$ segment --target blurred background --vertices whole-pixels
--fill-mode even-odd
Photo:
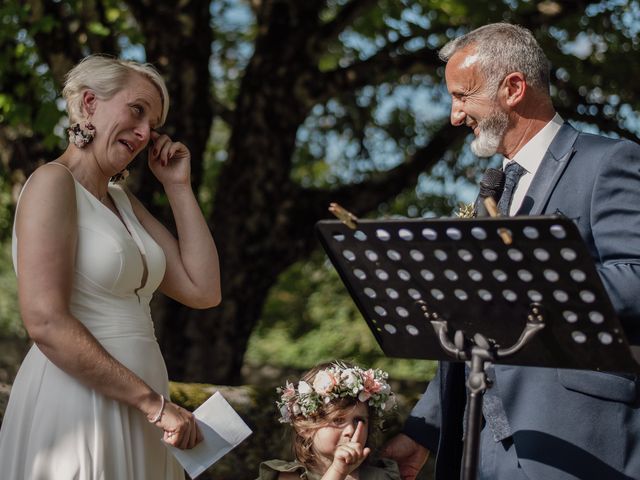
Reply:
[[[335,201],[362,218],[449,216],[475,198],[477,181],[487,166],[499,166],[500,158],[477,160],[467,149],[469,130],[448,125],[449,100],[443,81],[444,68],[436,53],[445,42],[484,23],[506,21],[531,28],[552,63],[552,92],[558,112],[580,129],[639,140],[640,1],[410,0],[84,0],[3,0],[0,9],[0,383],[0,408],[28,344],[17,310],[15,277],[11,262],[11,225],[17,196],[27,176],[42,163],[55,159],[65,147],[68,120],[59,94],[65,73],[86,54],[103,53],[154,63],[167,81],[172,103],[164,132],[188,145],[192,153],[193,183],[221,254],[223,304],[213,310],[193,311],[159,295],[153,305],[155,327],[173,382],[173,397],[194,408],[220,385],[257,433],[210,474],[212,478],[253,478],[260,460],[287,455],[275,417],[273,387],[317,363],[337,358],[386,369],[403,396],[398,418],[388,426],[390,435],[434,374],[434,362],[385,358],[312,232],[315,221],[330,217],[326,207]],[[167,226],[171,224],[167,201],[146,165],[146,158],[137,158],[126,184]]]

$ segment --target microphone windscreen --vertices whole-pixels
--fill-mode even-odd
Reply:
[[[488,168],[485,172],[480,182],[480,195],[484,197],[492,197],[496,202],[504,189],[505,177],[504,171],[492,168]]]
[[[474,204],[474,217],[486,217],[490,216],[490,212],[488,212],[483,202],[487,198],[492,198],[497,204],[504,189],[505,177],[504,171],[492,168],[488,168],[485,172],[480,182],[480,187],[478,195]]]

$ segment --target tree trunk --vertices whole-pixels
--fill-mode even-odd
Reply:
[[[326,211],[331,193],[306,190],[293,183],[290,176],[297,131],[325,86],[318,80],[315,35],[321,31],[318,12],[324,2],[310,1],[306,2],[274,0],[264,2],[258,14],[258,34],[253,55],[242,80],[231,127],[232,133],[228,147],[228,157],[220,172],[211,220],[220,257],[221,271],[222,305],[212,310],[192,311],[171,302],[163,302],[159,334],[171,378],[187,381],[233,384],[241,383],[241,368],[249,337],[259,319],[269,291],[285,268],[306,257],[318,245],[313,230],[316,221],[327,216]],[[385,199],[394,196],[407,186],[407,180],[415,182],[419,170],[425,167],[425,161],[418,161],[402,169],[407,171],[383,187]],[[369,200],[359,203],[371,211],[382,199],[360,186],[364,197]],[[440,157],[446,148],[437,145],[426,163]],[[347,187],[335,195],[358,194]]]
[[[165,77],[170,97],[170,108],[166,126],[159,131],[188,146],[192,155],[192,183],[196,192],[201,182],[203,160],[214,114],[211,100],[209,64],[213,34],[210,25],[209,1],[196,0],[188,2],[150,2],[128,1],[129,5],[141,28],[146,40],[145,45],[148,61],[154,64]],[[156,179],[146,165],[147,158],[138,158],[135,167],[140,179],[136,193],[148,208],[167,225],[171,225],[172,217],[169,208],[160,206],[153,202],[154,193],[162,190]],[[154,15],[147,15],[149,7],[154,9]]]
[[[296,190],[289,177],[297,130],[307,114],[307,107],[292,93],[298,80],[309,68],[309,60],[302,47],[304,39],[294,37],[308,35],[303,23],[317,19],[316,11],[310,12],[306,2],[274,2],[279,11],[263,12],[274,21],[257,40],[255,52],[245,73],[236,105],[228,158],[221,171],[211,221],[221,261],[222,305],[215,309],[195,313],[173,305],[165,312],[172,320],[164,320],[162,346],[168,360],[170,376],[184,380],[236,384],[241,381],[240,370],[250,334],[260,316],[268,292],[280,273],[300,257],[308,242],[302,240],[295,248],[295,228],[287,212],[295,202],[304,200],[295,196]]]

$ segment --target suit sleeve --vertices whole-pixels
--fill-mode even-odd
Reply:
[[[599,170],[594,183],[591,208],[591,225],[594,242],[600,260],[598,269],[604,285],[632,343],[639,343],[640,339],[640,178],[640,146],[630,141],[622,141],[616,143],[606,158],[602,158]]]
[[[405,434],[432,452],[437,452],[441,422],[440,388],[441,382],[441,369],[439,365],[435,378],[428,385],[426,390],[411,412],[404,425],[403,432]]]

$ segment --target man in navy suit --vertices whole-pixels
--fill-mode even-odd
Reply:
[[[528,29],[502,23],[484,26],[450,42],[439,53],[446,64],[446,84],[452,99],[451,124],[473,128],[472,151],[479,156],[503,155],[505,171],[513,166],[519,177],[512,197],[501,202],[507,215],[561,214],[574,220],[590,251],[606,289],[631,344],[640,345],[640,146],[632,142],[581,133],[562,120],[553,107],[549,93],[549,62]],[[478,478],[494,480],[554,480],[585,479],[622,480],[640,479],[640,380],[634,375],[560,369],[495,365],[495,381],[488,409],[483,408],[483,424]],[[441,362],[437,375],[413,410],[402,433],[389,442],[382,453],[397,459],[404,479],[414,479],[430,452],[436,452],[436,478],[447,480],[459,479],[465,390],[463,365]]]

